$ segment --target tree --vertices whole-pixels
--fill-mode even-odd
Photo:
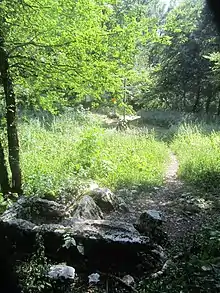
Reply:
[[[59,105],[67,105],[72,95],[75,100],[83,100],[86,96],[90,96],[95,100],[100,100],[105,92],[120,93],[124,77],[134,76],[134,68],[136,55],[140,46],[155,37],[156,25],[150,21],[149,17],[143,14],[139,6],[133,6],[123,12],[123,3],[113,0],[106,1],[84,0],[73,1],[69,0],[23,0],[19,1],[11,0],[1,0],[1,39],[0,50],[1,63],[0,67],[1,75],[1,83],[4,89],[4,96],[6,107],[6,111],[8,138],[9,162],[12,175],[12,187],[17,192],[21,192],[21,174],[19,164],[19,145],[16,121],[16,99],[22,107],[27,105],[42,108],[54,113],[59,110]],[[2,167],[6,160],[2,159]]]
[[[169,43],[152,46],[152,49],[157,58],[151,58],[151,63],[154,69],[151,75],[155,83],[150,92],[150,101],[147,94],[146,99],[147,104],[151,101],[158,106],[175,109],[183,111],[191,111],[193,112],[206,111],[206,113],[216,111],[217,103],[216,99],[219,89],[214,81],[215,79],[213,72],[211,69],[212,65],[205,55],[219,49],[219,40],[215,29],[212,24],[212,20],[206,7],[202,1],[185,1],[169,11],[169,9],[160,32],[169,37]]]
[[[2,29],[0,32],[0,68],[1,82],[4,89],[5,100],[6,104],[6,113],[7,129],[8,147],[9,161],[12,177],[11,188],[12,186],[12,191],[22,194],[21,183],[21,174],[19,158],[19,146],[17,126],[16,115],[16,110],[15,97],[12,80],[10,75],[9,68],[9,64],[7,51],[5,49],[4,38],[4,34]],[[8,175],[6,167],[3,148],[0,141],[0,167],[2,172],[1,187],[4,194],[8,193],[10,191],[8,179]],[[5,20],[4,15],[1,19],[1,27],[3,27]]]
[[[8,173],[5,158],[4,151],[1,139],[0,142],[0,175],[1,173],[0,181],[0,185],[2,192],[4,195],[7,194],[10,189],[10,187]]]

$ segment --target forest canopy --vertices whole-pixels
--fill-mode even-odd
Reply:
[[[17,101],[21,108],[42,108],[55,113],[61,109],[62,105],[74,106],[87,100],[93,100],[92,107],[109,102],[115,95],[121,102],[123,95],[123,83],[126,78],[128,92],[127,102],[136,108],[162,107],[194,112],[201,111],[220,113],[218,80],[219,54],[219,38],[209,10],[203,0],[193,1],[133,1],[97,1],[93,0],[63,1],[38,0],[37,2],[29,0],[13,1],[2,0],[1,5],[1,36],[4,40],[4,47],[7,53]]]

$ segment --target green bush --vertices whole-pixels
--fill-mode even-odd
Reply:
[[[49,267],[47,258],[45,256],[45,248],[44,248],[42,236],[38,235],[37,234],[36,241],[36,252],[31,255],[26,260],[17,264],[16,268],[16,272],[18,276],[20,285],[23,293],[27,293],[30,292],[34,293],[51,292],[52,285],[51,284],[46,276]]]

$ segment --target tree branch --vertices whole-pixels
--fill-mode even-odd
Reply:
[[[70,44],[71,44],[71,42],[67,42],[60,44],[49,44],[37,43],[32,40],[31,41],[23,43],[15,43],[15,47],[11,49],[8,53],[9,57],[10,55],[10,54],[16,50],[16,49],[21,48],[28,46],[33,46],[43,48],[47,48],[62,47],[66,46]]]

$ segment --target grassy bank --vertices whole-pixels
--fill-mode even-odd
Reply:
[[[171,146],[177,155],[180,164],[179,171],[179,176],[185,180],[195,184],[200,187],[204,187],[206,189],[210,189],[219,187],[220,177],[220,132],[216,130],[215,131],[213,126],[205,125],[195,125],[185,124],[179,128]]]
[[[24,180],[24,189],[27,194],[37,194],[48,193],[55,194],[61,190],[71,189],[81,183],[90,180],[94,181],[101,185],[109,187],[114,189],[122,186],[139,185],[149,186],[162,184],[164,172],[168,156],[168,149],[164,143],[156,141],[153,135],[138,131],[117,132],[117,131],[102,128],[101,123],[90,114],[76,115],[70,113],[61,117],[54,119],[49,124],[41,121],[36,118],[20,124],[21,162]]]

